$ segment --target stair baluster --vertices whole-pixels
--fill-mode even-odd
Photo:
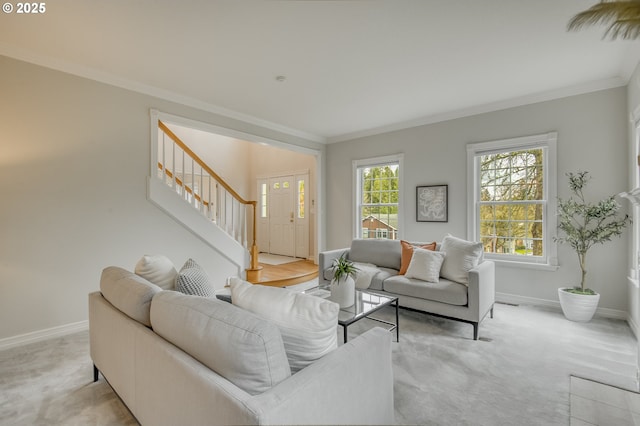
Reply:
[[[255,283],[259,280],[261,268],[258,263],[258,251],[256,241],[256,212],[257,201],[246,201],[241,197],[162,122],[158,120],[158,126],[161,133],[161,153],[157,152],[158,178],[165,184],[169,186],[194,208],[209,220],[218,226],[245,248],[249,250],[250,258],[250,266],[247,270],[247,279]],[[252,207],[252,221],[251,225],[252,241],[250,248],[248,244],[249,230],[248,217],[246,209]],[[171,159],[167,158],[167,143],[171,143]],[[175,169],[181,152],[181,171]],[[191,171],[189,179],[187,170],[188,160],[190,160]],[[199,167],[199,183],[196,179],[196,167]],[[204,185],[205,179],[208,184],[206,190]],[[204,197],[208,193],[208,200]]]

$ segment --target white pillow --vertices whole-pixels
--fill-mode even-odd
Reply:
[[[416,278],[423,281],[434,282],[439,282],[439,279],[441,267],[445,258],[445,253],[418,248],[414,248],[413,255],[409,265],[405,274],[406,278]]]
[[[297,372],[337,348],[337,328],[339,307],[337,303],[318,297],[274,287],[255,285],[234,277],[230,281],[232,303],[271,321],[277,325],[281,332],[292,373]]]
[[[173,290],[175,286],[175,281],[177,274],[177,272],[171,260],[162,255],[145,255],[136,263],[134,272],[138,275],[166,290]]]
[[[460,239],[449,235],[444,238],[440,250],[446,254],[441,270],[441,277],[463,284],[468,285],[468,272],[478,265],[483,253],[483,247],[481,242],[472,242]]]

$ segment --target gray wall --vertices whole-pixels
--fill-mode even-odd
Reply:
[[[0,340],[87,320],[87,293],[98,289],[101,270],[110,264],[132,269],[142,254],[165,254],[179,267],[191,256],[206,269],[217,287],[224,285],[224,278],[236,272],[232,265],[152,204],[146,198],[146,180],[149,172],[150,108],[200,121],[314,149],[322,149],[316,143],[200,110],[0,56],[0,290]]]
[[[473,142],[495,140],[558,131],[558,196],[569,196],[564,173],[581,169],[590,171],[594,178],[590,186],[590,192],[595,197],[602,197],[625,190],[627,186],[627,106],[626,89],[621,87],[588,94],[539,103],[332,144],[327,147],[326,184],[327,249],[348,246],[353,232],[352,160],[400,153],[404,153],[404,187],[401,201],[404,207],[404,239],[419,241],[441,240],[447,233],[466,238],[467,197],[466,192],[466,144]],[[579,282],[580,271],[575,255],[567,246],[560,246],[558,251],[560,267],[555,272],[497,266],[496,292],[521,297],[557,301],[557,288]],[[602,294],[599,307],[627,311],[626,258],[627,236],[604,246],[595,247],[589,254],[589,285]],[[449,184],[449,223],[415,222],[415,186],[425,184]]]

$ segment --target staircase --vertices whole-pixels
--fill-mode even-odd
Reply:
[[[149,191],[151,200],[174,217],[188,217],[191,225],[185,224],[185,220],[179,220],[197,235],[203,238],[203,234],[209,234],[224,247],[213,247],[237,265],[245,269],[247,281],[260,282],[262,268],[258,263],[258,251],[256,241],[256,210],[257,202],[246,200],[235,191],[161,121],[158,119],[158,145],[152,149],[155,158],[151,162],[157,164],[157,173],[153,173],[149,180]],[[175,199],[175,193],[184,201],[179,207],[169,199]],[[209,225],[203,225],[203,221],[196,218],[194,214],[206,219]],[[184,205],[189,205],[189,211],[185,210]],[[244,259],[249,259],[247,268]]]

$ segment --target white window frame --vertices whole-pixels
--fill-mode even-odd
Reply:
[[[354,160],[352,162],[352,181],[354,198],[353,223],[353,238],[362,238],[362,224],[360,219],[361,201],[362,198],[359,168],[366,167],[374,167],[387,165],[391,163],[395,163],[399,165],[398,182],[398,226],[397,239],[399,240],[403,237],[404,229],[403,186],[403,180],[404,166],[403,164],[404,154],[394,154],[394,155]]]
[[[500,264],[550,270],[556,270],[558,266],[557,251],[557,243],[553,241],[557,233],[557,131],[544,134],[469,144],[467,146],[467,202],[468,210],[467,239],[474,241],[479,241],[480,221],[479,215],[480,185],[479,180],[480,156],[488,154],[530,149],[541,149],[545,151],[543,169],[543,190],[546,198],[543,207],[543,256],[529,256],[495,253],[485,253],[484,257]]]

